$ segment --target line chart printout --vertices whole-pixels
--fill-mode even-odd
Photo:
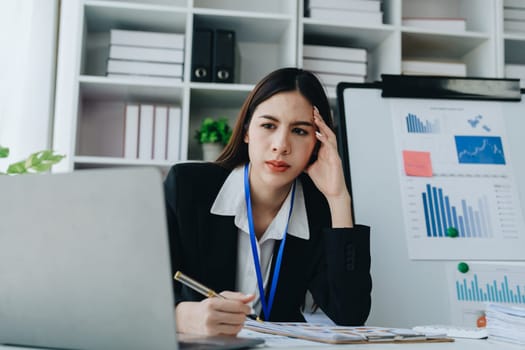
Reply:
[[[426,259],[521,260],[525,257],[525,226],[516,183],[512,169],[512,159],[505,134],[505,126],[500,103],[484,101],[417,100],[392,99],[390,104],[399,167],[401,195],[409,254],[411,259]]]

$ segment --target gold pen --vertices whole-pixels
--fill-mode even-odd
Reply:
[[[174,276],[174,279],[178,281],[197,292],[207,297],[217,297],[221,298],[226,299],[224,296],[205,286],[199,282],[191,278],[184,274],[180,271],[177,271]],[[253,314],[249,314],[246,316],[253,320],[262,321],[257,315]]]

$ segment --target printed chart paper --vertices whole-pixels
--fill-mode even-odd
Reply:
[[[406,235],[410,259],[522,260],[525,256],[525,238],[523,214],[511,165],[512,159],[508,145],[500,103],[483,101],[415,100],[391,99],[391,108],[395,138]]]
[[[459,272],[457,268],[452,263],[448,271],[448,284],[452,323],[475,327],[477,319],[485,313],[486,305],[492,303],[525,308],[525,263],[519,263],[511,262],[507,263],[485,262],[468,262],[469,271],[465,273]]]

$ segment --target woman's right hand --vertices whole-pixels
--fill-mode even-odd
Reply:
[[[246,295],[241,293],[224,291],[220,294],[226,298],[213,297],[205,299],[199,302],[180,302],[175,309],[177,332],[206,335],[217,335],[221,334],[230,335],[237,335],[243,326],[247,315],[251,313],[251,307],[247,304],[254,300],[255,294]]]

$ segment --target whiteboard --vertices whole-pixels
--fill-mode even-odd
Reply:
[[[381,96],[382,90],[375,85],[369,84],[343,84],[339,102],[340,110],[340,118],[344,118],[345,140],[339,140],[339,144],[347,147],[347,159],[342,159],[349,167],[353,207],[356,223],[371,225],[371,248],[372,262],[371,271],[373,282],[371,314],[366,324],[400,327],[409,327],[425,324],[457,324],[457,319],[452,320],[447,274],[457,269],[458,261],[433,261],[409,259],[402,212],[400,183],[394,137],[389,99]],[[519,102],[501,102],[507,131],[508,142],[513,156],[512,161],[522,208],[525,203],[525,158],[522,152],[525,146],[525,100]],[[517,262],[525,267],[525,251],[523,261]],[[339,138],[344,135],[338,130]]]

